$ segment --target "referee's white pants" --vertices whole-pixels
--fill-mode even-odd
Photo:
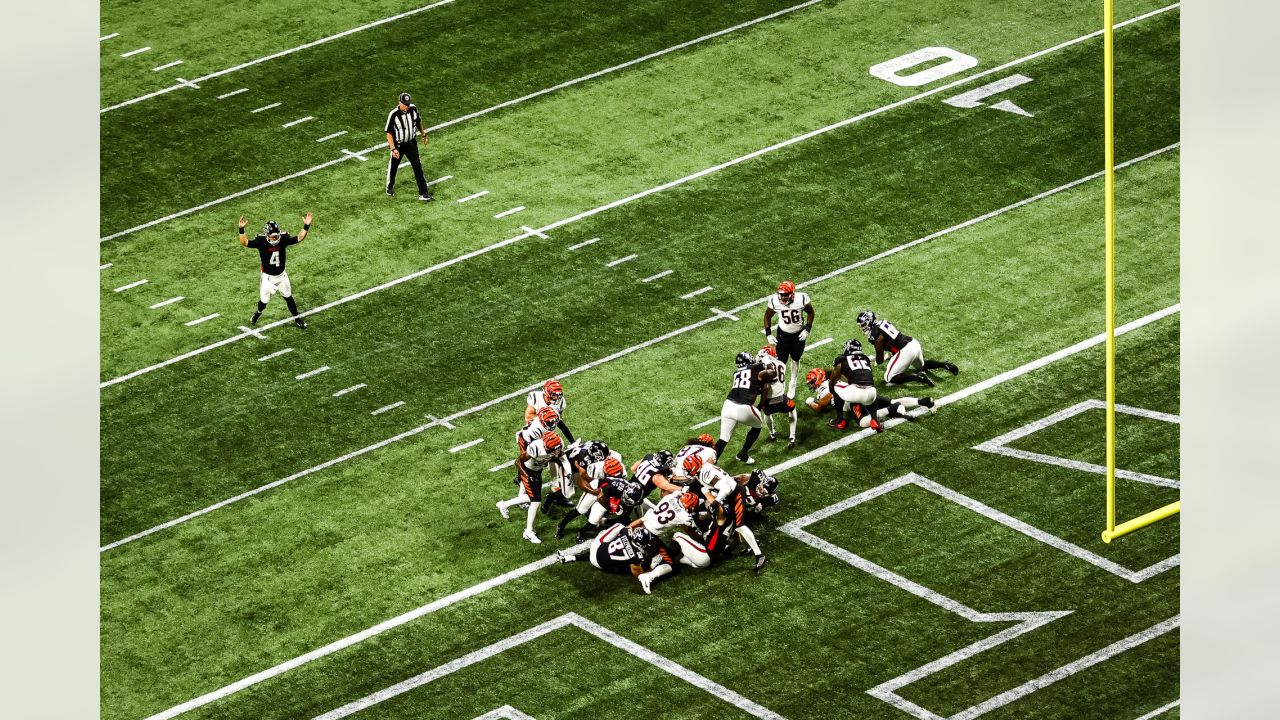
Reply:
[[[751,428],[759,428],[763,425],[760,411],[753,405],[739,403],[726,399],[722,406],[720,432],[720,439],[727,443],[732,437],[732,433],[737,424],[741,423]]]
[[[913,339],[897,353],[890,358],[885,370],[884,379],[886,383],[892,382],[895,377],[903,372],[922,367],[924,360],[922,347],[917,339]]]
[[[271,296],[278,292],[285,298],[291,297],[291,285],[286,271],[282,271],[279,275],[272,275],[262,272],[260,282],[260,302],[264,304],[268,302]]]

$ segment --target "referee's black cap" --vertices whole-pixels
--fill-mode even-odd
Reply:
[[[406,92],[399,95],[399,102],[407,106],[411,104],[411,97],[409,93]]]

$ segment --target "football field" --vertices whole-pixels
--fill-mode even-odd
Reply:
[[[176,7],[129,2],[103,7],[101,34],[101,711],[105,718],[937,718],[1177,718],[1179,710],[1179,520],[1175,517],[1104,545],[1102,69],[1101,4],[1095,0],[881,3],[846,0],[625,3],[384,0],[324,8],[299,0],[239,4],[189,0]],[[802,406],[797,448],[761,437],[751,454],[779,478],[781,502],[754,524],[769,564],[755,576],[750,555],[664,577],[647,596],[633,580],[554,558],[575,543],[551,537],[562,507],[538,519],[540,546],[521,540],[522,510],[504,522],[493,502],[513,496],[515,442],[529,391],[560,378],[574,435],[604,440],[630,462],[712,431],[739,351],[759,349],[764,302],[786,278],[810,295],[817,315],[802,369],[828,367],[866,308],[920,339],[927,356],[955,361],[961,374],[934,373],[937,388],[880,385],[884,396],[932,394],[939,411],[878,433],[835,430]],[[1179,5],[1125,0],[1116,16],[1118,519],[1127,519],[1179,498]],[[306,242],[288,252],[293,291],[310,327],[297,330],[278,296],[251,328],[259,278],[257,252],[239,247],[233,225],[244,214],[251,234],[270,218],[296,234],[307,211],[316,215]],[[422,151],[435,202],[418,202],[406,163],[389,198],[384,123],[399,91],[413,92],[432,140]],[[739,428],[722,465],[741,473]]]

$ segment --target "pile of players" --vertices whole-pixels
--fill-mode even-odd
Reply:
[[[562,562],[573,562],[584,552],[592,565],[605,572],[634,575],[648,594],[654,581],[680,567],[703,569],[727,555],[742,541],[755,557],[754,572],[760,572],[767,560],[748,524],[756,514],[778,503],[777,480],[761,470],[734,476],[719,467],[712,436],[692,437],[676,454],[663,450],[647,454],[628,469],[620,453],[598,440],[574,440],[561,415],[564,408],[563,388],[557,380],[547,380],[542,390],[529,393],[526,426],[516,434],[516,496],[495,504],[504,518],[509,518],[509,509],[518,505],[526,509],[526,527],[522,536],[531,543],[542,543],[533,526],[539,513],[546,514],[554,504],[569,505],[554,534],[561,539],[572,522],[581,517],[586,523],[577,530],[577,540],[594,539],[560,555]]]

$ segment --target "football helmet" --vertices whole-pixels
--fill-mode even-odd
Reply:
[[[563,389],[561,383],[553,378],[545,382],[543,387],[546,398],[549,402],[557,401],[563,397]]]
[[[541,438],[549,454],[553,456],[558,456],[564,451],[565,446],[561,437],[557,434],[553,432],[549,432]]]
[[[763,470],[753,470],[748,481],[748,489],[753,499],[762,506],[771,506],[778,503],[777,491],[778,485],[777,479]]]
[[[653,454],[651,462],[658,471],[664,474],[668,474],[674,465],[674,455],[665,449]]]
[[[753,358],[749,352],[743,351],[738,353],[735,359],[735,366],[738,368],[743,368],[752,364]]]
[[[869,310],[867,310],[860,313],[857,317],[856,321],[858,325],[863,331],[865,333],[869,333],[872,325],[875,323],[876,319],[875,313]]]
[[[263,233],[267,238],[270,244],[275,245],[279,243],[280,241],[281,230],[277,222],[273,220],[265,222]]]
[[[713,447],[715,444],[715,438],[711,435],[707,433],[703,433],[698,436],[697,441],[701,444],[707,447]]]
[[[796,288],[794,283],[790,280],[781,282],[777,290],[779,298],[784,304],[788,304],[793,301]]]
[[[697,477],[701,470],[704,464],[703,459],[700,454],[692,454],[685,458],[683,465],[683,470],[688,477]]]
[[[625,531],[628,540],[637,553],[655,541],[655,537],[652,532],[642,526],[641,527],[629,528]]]
[[[544,427],[549,429],[554,427],[559,423],[560,417],[558,412],[553,408],[549,406],[544,406],[538,410],[537,416]]]
[[[696,493],[688,491],[684,491],[679,494],[679,500],[684,508],[692,514],[698,506],[700,499]]]
[[[777,356],[777,352],[776,347],[770,345],[766,345],[761,347],[758,353],[758,357],[762,355],[765,355],[776,358]]]
[[[625,477],[625,469],[621,462],[616,457],[608,457],[603,464],[603,470],[605,477],[612,477],[614,478]]]
[[[805,380],[811,389],[815,389],[819,386],[827,381],[827,375],[824,369],[820,368],[814,368],[806,373]]]
[[[862,343],[857,338],[852,338],[847,340],[844,346],[844,353],[847,355],[863,352]]]

